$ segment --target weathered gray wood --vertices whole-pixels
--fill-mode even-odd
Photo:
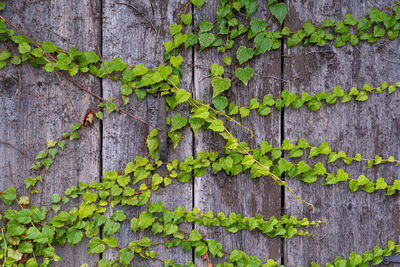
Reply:
[[[170,38],[168,26],[174,21],[179,22],[177,14],[184,11],[184,1],[180,0],[168,1],[126,1],[106,0],[103,5],[104,20],[103,25],[103,46],[104,58],[108,60],[119,55],[123,61],[135,64],[140,62],[145,64],[150,69],[163,63],[164,42]],[[144,124],[124,115],[118,114],[113,114],[104,118],[103,139],[103,171],[115,171],[123,168],[126,163],[133,160],[137,155],[146,156],[146,138],[148,131]],[[192,187],[191,183],[183,184],[174,182],[165,189],[161,188],[156,192],[152,193],[151,201],[162,200],[168,209],[174,209],[183,204],[187,210],[192,209]],[[136,116],[148,122],[150,130],[158,126],[158,97],[149,95],[140,103],[134,95],[128,106],[128,110]],[[169,144],[168,159],[177,158],[181,160],[192,154],[192,135],[189,129],[185,129],[181,142],[174,152],[171,144]],[[166,249],[160,245],[154,248],[159,252],[158,257],[165,259],[169,258],[175,261],[185,263],[192,258],[191,253],[184,254],[180,248],[174,249]],[[119,245],[125,246],[131,241],[139,239],[139,235],[132,233],[129,223],[123,224],[116,235],[119,240]],[[189,88],[192,77],[190,65],[184,65],[182,88]],[[158,262],[152,262],[138,258],[134,260],[134,265],[157,266],[162,264]],[[106,99],[112,97],[111,89],[108,80],[103,80],[103,94]],[[141,208],[129,208],[125,209],[128,217],[138,216],[145,209]],[[118,251],[106,251],[102,256],[109,259],[114,259],[118,257]],[[153,237],[151,231],[145,231],[143,235],[151,237],[155,242],[163,239]],[[119,83],[113,83],[115,94],[119,96]],[[190,53],[183,58],[185,62],[192,62]],[[181,109],[181,113],[189,113],[188,109]]]
[[[221,211],[228,215],[232,212],[240,213],[244,216],[255,216],[262,213],[266,219],[272,216],[280,217],[281,193],[281,187],[276,184],[268,176],[253,180],[249,180],[249,172],[232,177],[228,177],[221,173],[215,176],[209,173],[203,177],[195,178],[194,204],[205,212],[211,210],[216,214]],[[246,88],[241,81],[236,79],[226,95],[229,101],[239,106],[248,106],[251,98],[257,98],[260,102],[265,94],[270,93],[276,96],[280,91],[280,50],[271,53],[266,56],[256,57],[247,64],[254,68],[254,75]],[[206,238],[215,238],[222,243],[226,251],[231,251],[235,249],[240,249],[250,254],[254,254],[264,260],[272,258],[280,262],[281,240],[268,238],[257,232],[242,231],[234,234],[218,229],[199,227]],[[247,131],[231,123],[227,124],[239,141],[246,141],[253,149],[264,140],[266,140],[276,146],[280,144],[280,112],[275,110],[268,118],[262,117],[252,111],[249,117],[242,120],[238,117],[239,121],[255,131],[253,140]],[[210,65],[216,62],[221,65],[223,57],[215,48],[195,53],[195,85],[194,89],[196,98],[201,99],[207,103],[211,103],[212,90],[210,72]],[[223,153],[224,141],[220,136],[209,132],[199,131],[195,138],[195,151],[196,155],[200,150],[211,151],[218,150]],[[216,20],[216,11],[219,1],[206,1],[205,5],[199,10],[195,10],[194,23],[196,29],[201,21],[205,19],[212,22]],[[233,58],[234,67],[224,69],[230,78],[234,72],[237,64],[235,53],[238,46],[227,53]],[[266,20],[266,2],[259,2],[260,6],[256,15]],[[195,261],[200,266],[205,265],[200,258]],[[237,43],[245,44],[245,39],[241,38]]]
[[[386,197],[383,192],[368,194],[362,191],[351,194],[347,183],[331,186],[323,186],[321,181],[315,184],[309,185],[293,179],[289,185],[305,199],[315,205],[316,211],[313,215],[304,205],[300,205],[288,194],[285,198],[286,213],[302,217],[306,216],[315,219],[327,219],[330,224],[326,227],[321,227],[315,231],[316,236],[312,238],[297,237],[286,241],[285,262],[288,266],[302,265],[307,267],[313,259],[319,264],[334,260],[336,256],[348,257],[351,251],[361,253],[367,250],[371,251],[375,245],[385,245],[389,239],[398,242],[399,230],[399,196]],[[399,93],[388,96],[386,92],[381,95],[371,95],[366,102],[352,102],[345,104],[324,105],[318,112],[311,112],[304,108],[297,110],[289,109],[285,111],[284,122],[284,136],[294,142],[304,137],[313,145],[317,145],[326,140],[336,151],[343,150],[350,156],[358,152],[367,157],[374,157],[376,153],[386,157],[392,155],[397,158],[400,156],[400,145],[398,136],[400,116],[398,110]],[[384,59],[399,58],[399,40],[390,41],[385,38],[374,44],[363,44],[356,47],[346,46],[341,48],[321,47],[298,47],[285,50],[285,54],[290,55],[284,59],[284,78],[293,82],[290,91],[297,92],[306,91],[312,93],[319,91],[331,91],[335,84],[347,90],[354,86],[361,87],[365,83],[376,85],[384,81],[397,81],[400,73],[398,64],[390,62]],[[298,29],[305,21],[310,20],[316,24],[322,23],[327,17],[334,21],[343,20],[346,13],[351,13],[358,19],[367,15],[372,7],[384,7],[390,5],[391,1],[325,1],[289,1],[289,14],[286,24],[292,31]],[[365,163],[347,167],[343,164],[329,164],[328,170],[334,171],[342,167],[356,178],[362,173],[374,181],[381,176],[386,178],[399,177],[400,172],[398,168],[386,165],[365,170]],[[326,50],[330,52],[315,52]]]
[[[73,123],[82,121],[83,117],[87,111],[96,107],[94,99],[63,79],[61,85],[54,73],[49,74],[40,69],[35,69],[25,64],[19,67],[9,66],[1,70],[0,83],[0,141],[8,142],[26,153],[30,158],[25,157],[20,153],[6,145],[0,144],[0,190],[15,186],[19,195],[24,193],[24,178],[35,173],[29,170],[34,158],[39,151],[46,149],[46,142],[51,139],[58,140],[63,132],[70,131]],[[88,1],[54,1],[50,3],[26,1],[7,1],[7,6],[2,15],[39,41],[50,40],[62,48],[69,49],[72,45],[83,51],[88,51],[94,49],[94,42],[92,29],[90,21]],[[88,182],[98,179],[100,162],[99,157],[100,148],[99,143],[99,122],[84,130],[80,140],[68,141],[63,152],[61,149],[49,171],[42,172],[44,187],[38,185],[39,193],[34,198],[34,204],[49,204],[51,195],[55,193],[63,193],[66,188],[75,185],[80,181]],[[86,255],[87,240],[71,248],[68,244],[63,248],[57,248],[56,252],[64,260],[57,266],[79,266],[85,262],[92,266],[98,261],[98,255]],[[78,75],[73,78],[95,92],[99,92],[99,81],[91,77]],[[99,10],[99,1],[93,1],[95,11]],[[11,167],[13,182],[11,182],[9,163]],[[53,212],[49,212],[49,217],[53,216]],[[99,24],[95,28],[99,31]],[[34,80],[37,80],[37,89]],[[33,72],[31,76],[30,67]]]

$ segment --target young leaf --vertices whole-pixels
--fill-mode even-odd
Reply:
[[[268,0],[268,4],[271,14],[278,20],[280,24],[282,24],[288,12],[288,8],[286,4],[284,3],[277,3],[277,0]]]
[[[250,67],[246,67],[245,69],[240,68],[236,69],[235,73],[237,78],[240,80],[247,86],[248,82],[253,75],[253,73],[254,69]]]

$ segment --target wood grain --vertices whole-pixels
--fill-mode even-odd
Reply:
[[[128,1],[106,0],[103,5],[103,48],[104,58],[109,60],[119,55],[122,60],[131,64],[144,63],[149,70],[163,63],[164,42],[169,39],[169,26],[172,22],[177,21],[178,16],[184,9],[184,1]],[[134,115],[148,122],[149,128],[144,124],[121,114],[112,114],[104,119],[103,134],[103,171],[112,171],[123,169],[126,163],[133,160],[137,155],[146,157],[146,138],[148,131],[158,126],[158,116],[159,98],[149,95],[141,102],[133,95],[127,109]],[[167,209],[173,210],[182,204],[188,210],[192,208],[192,183],[181,184],[175,182],[166,188],[161,188],[152,194],[150,201],[162,200]],[[181,141],[175,152],[170,142],[168,146],[168,160],[175,158],[182,160],[187,156],[192,155],[192,134],[188,128],[183,132]],[[184,254],[181,248],[166,249],[161,245],[156,247],[159,257],[163,259],[169,258],[178,262],[185,263],[192,258],[191,253]],[[139,239],[139,235],[132,232],[127,221],[115,236],[119,239],[119,245],[125,246],[131,241]],[[180,85],[183,88],[190,88],[190,81],[192,80],[191,67],[186,64],[183,71],[184,75]],[[152,262],[138,258],[134,260],[134,265],[157,266],[164,266],[158,262]],[[113,96],[108,80],[103,80],[103,96],[108,99]],[[140,214],[145,208],[125,208],[126,215],[131,218]],[[118,251],[106,251],[102,256],[109,259],[114,259],[118,257]],[[148,236],[155,241],[165,240],[163,238],[153,237],[151,231],[145,231],[143,235]],[[119,97],[120,84],[113,82],[114,94]],[[187,53],[184,58],[184,62],[191,62],[191,53]],[[184,114],[189,114],[189,110],[185,107],[179,110]]]
[[[375,245],[384,246],[388,240],[399,241],[399,196],[388,197],[382,192],[371,194],[362,191],[351,194],[347,183],[331,186],[323,186],[321,181],[315,184],[309,185],[293,179],[289,184],[301,196],[315,205],[316,211],[313,215],[304,205],[300,205],[287,194],[285,198],[285,209],[288,214],[315,219],[319,218],[328,220],[329,226],[317,228],[315,238],[295,238],[285,241],[285,263],[289,266],[303,265],[308,266],[313,259],[319,264],[334,260],[336,256],[348,257],[351,251],[362,253],[366,250],[372,250]],[[398,136],[400,115],[398,111],[399,93],[388,96],[386,92],[380,95],[371,95],[366,102],[351,102],[344,104],[324,105],[318,112],[312,112],[303,107],[298,110],[286,109],[284,115],[284,136],[294,142],[303,137],[307,139],[311,145],[318,145],[326,140],[336,151],[343,150],[349,155],[360,153],[366,157],[373,157],[377,154],[387,157],[391,156],[400,157],[400,149]],[[289,91],[314,93],[318,91],[330,92],[335,84],[348,91],[353,86],[360,88],[367,83],[375,86],[384,81],[390,82],[397,81],[400,73],[398,65],[383,60],[399,55],[399,40],[391,41],[385,38],[374,44],[364,43],[356,47],[348,45],[341,48],[335,48],[331,45],[324,47],[300,47],[285,49],[284,70],[284,77],[293,83]],[[285,24],[292,30],[296,30],[307,20],[319,25],[327,18],[331,18],[334,22],[345,19],[346,13],[352,13],[356,19],[366,16],[372,7],[384,7],[390,5],[391,1],[288,1],[289,10],[288,19]],[[390,181],[393,177],[399,178],[400,170],[387,164],[365,170],[366,163],[347,166],[335,163],[329,164],[328,171],[336,172],[337,168],[342,168],[356,178],[362,173],[375,182],[380,176]],[[323,156],[319,160],[327,160]]]
[[[41,69],[36,69],[24,64],[18,67],[8,66],[0,72],[0,141],[8,142],[26,153],[29,158],[5,145],[0,145],[0,189],[16,186],[18,194],[27,193],[24,189],[24,178],[35,173],[29,170],[34,158],[39,151],[46,149],[46,142],[51,139],[56,140],[60,138],[63,132],[70,132],[73,123],[81,122],[87,111],[96,107],[96,101],[92,97],[81,91],[63,78],[59,81],[55,73],[47,73]],[[94,50],[94,39],[90,19],[88,2],[75,0],[69,1],[58,1],[47,4],[29,1],[7,1],[7,7],[1,14],[38,41],[50,40],[58,46],[65,49],[74,46],[83,51]],[[64,151],[60,150],[53,164],[48,171],[42,173],[43,179],[43,184],[38,186],[39,194],[33,197],[33,203],[46,205],[50,203],[50,198],[53,193],[62,193],[70,186],[77,185],[79,181],[88,182],[98,179],[100,166],[100,147],[99,122],[81,131],[82,135],[79,140],[67,141]],[[92,266],[97,262],[99,255],[86,255],[87,240],[71,248],[68,244],[63,248],[57,248],[56,252],[63,260],[59,266],[79,266],[85,262]],[[100,83],[96,78],[78,75],[73,78],[83,85],[98,93]],[[93,1],[94,10],[99,13],[100,1]],[[99,23],[95,25],[96,32],[100,31]],[[11,167],[13,182],[11,182],[9,163]],[[53,216],[53,212],[49,212],[49,216]],[[13,51],[17,52],[14,46]]]
[[[195,178],[195,186],[194,197],[195,205],[205,212],[211,210],[216,214],[223,211],[227,216],[231,212],[241,213],[245,216],[255,216],[262,213],[266,219],[272,216],[280,217],[281,188],[273,182],[271,178],[266,177],[250,180],[248,171],[234,177],[229,177],[221,173],[214,175],[210,173],[200,178]],[[247,64],[254,68],[254,76],[246,87],[238,80],[233,81],[232,86],[226,95],[229,101],[239,106],[248,106],[251,98],[257,98],[260,102],[265,94],[270,93],[276,96],[280,91],[280,80],[263,77],[270,76],[280,78],[281,67],[280,62],[280,51],[278,50],[262,57],[256,57]],[[206,238],[213,238],[222,243],[226,251],[231,251],[235,249],[243,250],[250,255],[254,254],[264,260],[271,258],[280,261],[281,245],[281,240],[268,238],[257,232],[242,231],[234,234],[219,229],[198,227]],[[254,130],[254,135],[252,139],[247,131],[232,124],[228,124],[231,131],[240,141],[246,141],[252,147],[257,147],[264,139],[276,146],[280,144],[280,112],[274,110],[268,118],[259,116],[253,111],[250,116],[240,121],[246,126]],[[194,64],[200,68],[195,67],[194,91],[196,99],[201,99],[207,103],[211,103],[212,90],[210,72],[209,68],[214,61],[222,65],[222,55],[214,49],[205,49],[200,53],[196,51],[194,56],[195,60]],[[201,150],[223,152],[224,140],[218,135],[200,130],[195,137],[195,148],[196,154]],[[201,9],[194,12],[194,24],[196,29],[202,20],[215,21],[218,1],[208,1]],[[267,15],[265,11],[266,3],[262,1],[260,9],[256,15],[265,19]],[[234,52],[237,47],[228,53],[234,59],[232,65],[238,65]],[[229,72],[228,77],[232,76],[236,68],[232,67],[224,71]],[[243,37],[238,43],[250,45]],[[203,267],[204,263],[198,258],[196,263]],[[212,260],[213,263],[220,262]]]

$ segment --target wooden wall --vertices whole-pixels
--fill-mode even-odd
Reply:
[[[388,240],[398,241],[400,234],[399,196],[386,197],[383,193],[368,194],[364,192],[350,193],[347,185],[323,186],[321,182],[310,185],[291,179],[288,184],[301,196],[315,205],[316,212],[312,213],[268,178],[250,180],[247,173],[232,177],[209,174],[185,184],[175,184],[152,194],[152,201],[162,200],[170,210],[182,205],[189,209],[195,206],[205,210],[241,213],[245,216],[255,216],[260,213],[267,217],[285,214],[329,221],[329,226],[315,229],[315,238],[297,237],[288,240],[270,239],[257,232],[242,231],[233,235],[219,229],[198,228],[207,237],[215,237],[227,250],[240,249],[264,259],[273,258],[288,266],[308,266],[313,259],[320,264],[339,256],[347,257],[352,250],[361,253],[378,245],[385,245]],[[84,51],[95,50],[97,42],[106,61],[120,55],[123,61],[133,64],[143,62],[149,69],[163,62],[163,44],[169,37],[168,25],[177,20],[185,4],[185,0],[91,0],[95,17],[94,33],[90,16],[89,0],[10,1],[3,15],[39,41],[49,40],[66,49],[72,46]],[[30,175],[29,168],[35,155],[44,148],[48,139],[56,139],[75,122],[81,121],[87,111],[96,107],[97,101],[62,77],[23,65],[18,67],[8,66],[0,71],[0,143],[0,190],[11,186],[24,190],[24,178]],[[348,46],[340,48],[311,46],[277,50],[251,60],[250,64],[255,70],[254,76],[247,87],[237,81],[233,82],[228,99],[240,106],[248,104],[250,99],[256,97],[260,102],[267,92],[277,97],[283,89],[298,92],[330,91],[336,84],[346,89],[366,83],[375,84],[384,81],[397,81],[400,75],[400,40],[390,41],[384,38],[375,44],[362,43],[356,47]],[[277,147],[285,137],[295,142],[304,136],[312,146],[327,140],[337,150],[343,150],[350,155],[357,153],[371,157],[376,155],[400,157],[400,140],[398,136],[400,126],[399,91],[392,95],[374,95],[364,104],[352,102],[323,107],[316,113],[303,108],[274,111],[267,117],[261,117],[253,112],[241,122],[254,130],[255,136],[252,140],[248,133],[240,129],[231,129],[239,140],[247,140],[252,147],[266,140]],[[61,193],[68,187],[82,181],[89,182],[101,179],[102,173],[121,169],[137,155],[145,156],[145,136],[157,123],[158,97],[148,96],[142,103],[133,97],[127,108],[131,113],[149,123],[149,127],[123,114],[115,113],[85,130],[80,141],[69,142],[48,172],[44,173],[44,187],[34,202],[48,204],[52,193]],[[303,1],[287,1],[289,12],[285,25],[295,31],[307,20],[319,25],[327,18],[342,21],[349,12],[357,18],[365,16],[372,7],[389,5],[391,1],[331,0]],[[183,87],[191,91],[196,98],[210,102],[212,90],[208,67],[217,59],[221,64],[222,58],[215,50],[198,51],[194,49],[185,53]],[[199,132],[195,137],[190,129],[186,129],[179,147],[175,150],[169,145],[169,159],[195,155],[201,150],[209,151],[222,150],[223,142],[218,136],[208,132]],[[60,248],[57,253],[65,260],[57,266],[79,266],[85,262],[94,267],[100,256],[85,254],[87,241],[73,247]],[[84,86],[108,99],[112,96],[110,82],[106,79],[102,81],[86,75],[78,75],[76,79]],[[215,21],[218,1],[208,0],[201,10],[192,9],[195,30],[203,19]],[[383,165],[362,172],[370,177],[400,177],[399,168]],[[184,254],[181,250],[161,249],[161,258],[170,258],[183,263],[193,258],[192,252]],[[123,245],[138,237],[132,234],[129,224],[125,222],[117,235]],[[354,164],[350,167],[334,164],[331,169],[344,168],[356,177],[365,166]],[[267,15],[266,1],[259,1],[260,8],[257,15],[264,19]],[[101,256],[110,259],[118,256],[114,251],[105,251]],[[125,209],[128,217],[140,214],[140,209]],[[157,266],[153,262],[136,260],[134,265]],[[177,111],[181,114],[189,115],[189,107],[182,107]],[[116,81],[112,86],[119,97],[119,87]],[[201,259],[195,259],[199,267],[205,265]],[[10,143],[24,154],[4,143]],[[188,231],[194,225],[186,225]]]

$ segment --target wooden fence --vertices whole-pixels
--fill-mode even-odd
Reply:
[[[160,199],[171,209],[181,205],[189,209],[195,206],[205,210],[241,213],[245,216],[255,216],[260,213],[266,218],[283,214],[295,215],[299,218],[324,219],[330,223],[314,230],[315,237],[295,237],[287,240],[267,238],[256,231],[243,231],[233,234],[211,228],[199,228],[205,236],[215,237],[227,250],[240,249],[264,259],[272,258],[288,266],[308,266],[313,259],[319,264],[334,260],[336,256],[348,256],[351,251],[362,253],[378,245],[384,246],[389,239],[398,242],[400,234],[399,196],[388,197],[382,192],[368,194],[362,191],[351,194],[347,184],[323,186],[322,181],[309,185],[296,180],[288,180],[289,185],[301,196],[315,205],[316,213],[311,212],[267,177],[250,180],[247,173],[232,177],[208,174],[185,184],[176,183],[152,194],[152,201]],[[66,49],[72,46],[84,51],[95,50],[98,41],[105,60],[120,56],[124,62],[145,63],[149,68],[163,63],[163,44],[169,37],[168,25],[177,20],[185,5],[185,0],[92,0],[96,26],[93,31],[88,0],[15,1],[9,3],[3,15],[39,41],[49,40]],[[87,111],[96,107],[97,101],[63,77],[61,84],[55,74],[36,69],[25,64],[18,67],[8,66],[0,71],[0,141],[11,144],[26,154],[4,144],[0,144],[0,190],[13,185],[20,190],[24,190],[24,178],[30,174],[29,168],[36,153],[44,148],[47,140],[57,138],[75,122],[81,121]],[[228,98],[239,106],[248,105],[250,98],[261,99],[267,92],[277,96],[283,88],[295,92],[331,91],[335,84],[347,89],[367,83],[377,84],[383,81],[397,81],[400,73],[400,50],[399,39],[392,41],[384,38],[375,44],[364,43],[335,49],[331,44],[324,47],[311,46],[277,50],[256,58],[249,63],[256,70],[247,88],[240,82],[234,81]],[[376,154],[400,158],[400,123],[399,92],[392,94],[371,95],[368,101],[362,103],[351,101],[345,104],[325,105],[317,112],[311,112],[307,108],[275,110],[266,118],[253,113],[242,122],[254,130],[255,136],[252,140],[248,133],[240,129],[232,129],[236,136],[252,145],[260,144],[264,139],[277,146],[286,138],[294,142],[304,137],[314,146],[326,141],[338,151],[342,150],[351,155],[358,153],[372,157]],[[35,197],[35,202],[49,203],[50,196],[82,181],[88,182],[100,180],[103,172],[123,169],[124,165],[138,155],[145,156],[145,139],[148,133],[144,124],[120,113],[114,113],[86,129],[79,141],[68,143],[48,172],[43,175],[43,186]],[[351,13],[357,18],[367,15],[370,8],[388,6],[392,1],[332,0],[308,1],[286,1],[290,11],[284,25],[297,31],[307,19],[319,25],[328,17],[335,21],[344,19],[346,13]],[[208,68],[219,56],[214,48],[200,52],[196,49],[189,49],[184,56],[184,75],[182,87],[191,91],[196,98],[211,102],[211,81]],[[217,135],[200,131],[195,137],[189,128],[184,131],[181,143],[175,151],[169,144],[168,157],[182,159],[189,155],[196,155],[200,150],[211,151],[220,150],[224,143]],[[84,262],[94,267],[99,259],[97,254],[86,255],[87,242],[83,242],[71,248],[67,245],[57,250],[63,261],[57,266],[79,266]],[[148,95],[141,103],[134,97],[127,107],[131,113],[153,125],[157,125],[159,98]],[[108,99],[112,96],[110,82],[79,74],[76,79],[84,86]],[[215,21],[218,1],[210,0],[200,10],[192,9],[195,28],[204,19]],[[396,167],[382,165],[363,172],[370,177],[399,177],[400,171]],[[163,249],[160,258],[170,258],[183,263],[193,258],[192,252],[184,253],[179,249]],[[126,222],[117,235],[122,246],[136,237]],[[330,169],[345,168],[351,175],[358,176],[364,166],[360,163],[347,166],[335,162]],[[262,0],[257,15],[267,17],[267,1]],[[128,217],[137,216],[141,209],[125,209]],[[101,254],[103,258],[115,258],[118,254],[110,250]],[[137,260],[134,265],[157,266],[154,262]],[[189,115],[189,108],[180,108],[179,113]],[[198,266],[206,265],[201,259],[194,259]],[[113,81],[114,90],[119,94],[118,83]]]

